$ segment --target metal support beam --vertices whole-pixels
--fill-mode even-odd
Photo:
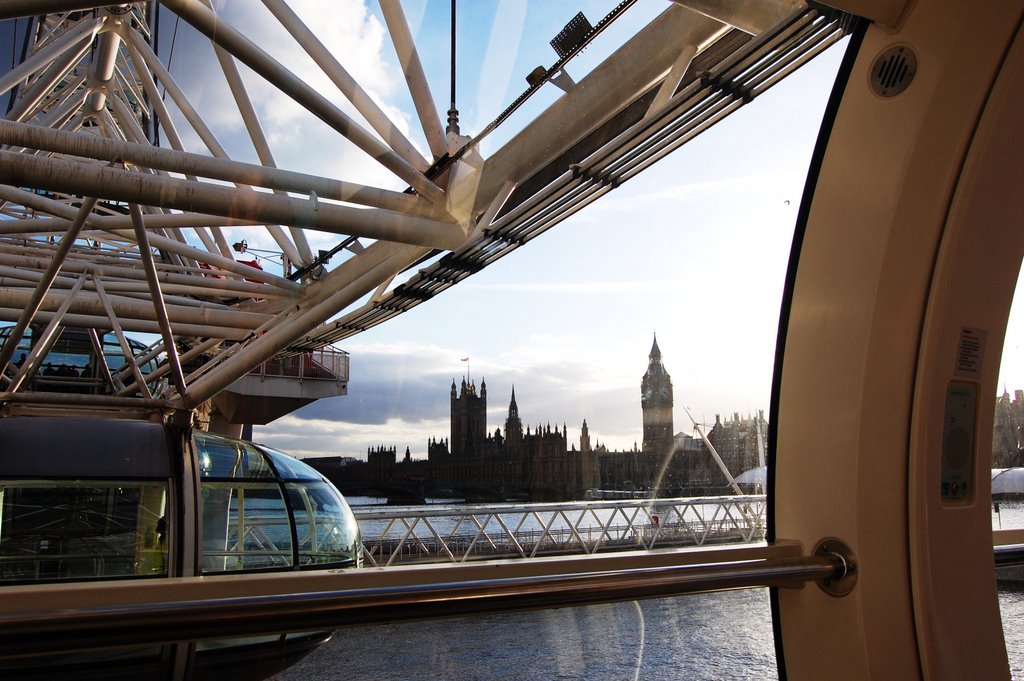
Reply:
[[[805,5],[804,0],[766,0],[758,2],[721,2],[721,0],[671,0],[677,4],[714,19],[752,35],[758,35],[772,28],[787,16],[799,10]]]
[[[486,160],[478,190],[475,212],[484,210],[507,180],[520,183],[663,79],[677,59],[679,44],[700,44],[720,30],[720,23],[678,6],[672,5],[597,67],[570,92],[561,97],[527,127]]]
[[[447,154],[447,144],[443,128],[407,22],[399,0],[381,0],[380,6],[386,22],[408,85],[423,130],[432,154],[436,160]]]
[[[91,93],[86,103],[87,111],[98,112],[104,108],[109,88],[113,81],[116,61],[121,42],[121,37],[117,32],[111,29],[113,25],[120,24],[121,20],[119,16],[111,14],[107,8],[100,11],[106,22],[105,30],[101,32],[98,38],[89,73],[89,86]]]
[[[397,176],[408,183],[418,192],[429,200],[440,205],[444,203],[444,192],[401,157],[365,130],[313,88],[298,78],[231,26],[219,20],[216,15],[197,0],[160,0],[168,7],[283,92],[347,138]]]
[[[245,352],[235,354],[219,365],[216,374],[207,375],[192,383],[182,399],[185,404],[199,404],[209,399],[256,366],[286,348],[296,338],[309,331],[375,288],[378,280],[372,273],[356,278],[352,284],[310,307],[301,306],[269,330],[255,338],[245,346]],[[399,271],[415,262],[423,253],[422,249],[405,245],[387,259],[394,271]]]
[[[294,294],[277,290],[260,283],[249,282],[224,275],[208,276],[211,271],[191,270],[191,274],[176,272],[185,269],[162,267],[159,274],[162,290],[184,296],[193,296],[192,304],[200,303],[195,297],[210,298],[233,296],[237,297],[284,298],[291,301],[298,299]],[[35,283],[40,281],[51,253],[41,249],[31,249],[24,246],[7,247],[0,242],[0,276]],[[117,279],[106,283],[108,292],[120,291],[140,293],[148,291],[144,272],[136,269],[105,264],[101,265],[86,259],[79,259],[71,256],[66,261],[61,271],[76,273],[94,271],[100,276]],[[53,283],[68,288],[72,284],[64,283],[64,277],[58,276]],[[82,232],[82,236],[91,237],[92,233]]]
[[[697,51],[697,47],[693,45],[686,45],[681,50],[679,56],[664,80],[649,108],[644,118],[648,118],[656,112],[661,110],[669,101],[685,75]]]
[[[97,367],[108,385],[115,391],[124,388],[123,383],[112,374],[106,361],[98,361]],[[95,356],[99,358],[105,358],[106,354],[105,349],[95,328],[88,328],[87,331]],[[133,391],[128,394],[134,394],[134,389]]]
[[[296,41],[332,81],[387,144],[410,164],[422,172],[426,170],[430,165],[359,84],[349,74],[334,56],[283,0],[263,0],[264,5],[269,9]]]
[[[102,1],[92,0],[5,0],[0,5],[0,20],[13,18],[17,18],[50,13],[66,12],[78,10],[91,9],[104,5]]]
[[[179,334],[204,338],[216,337],[220,339],[240,341],[250,336],[253,331],[246,329],[216,326],[211,324],[188,324],[176,322],[174,327]],[[103,329],[109,327],[105,315],[101,316],[68,312],[64,319],[65,326],[88,327]],[[160,334],[159,326],[154,320],[122,318],[122,328],[127,332],[154,334]],[[23,311],[21,308],[0,304],[0,320],[5,321],[16,322]],[[34,317],[34,322],[45,323],[54,317],[54,312],[40,310]]]
[[[82,44],[89,45],[103,24],[102,20],[93,19],[83,21],[9,71],[0,78],[0,94],[5,93],[20,82],[28,78],[34,73],[56,59],[66,51],[79,48]],[[2,18],[3,9],[0,9],[0,18]]]
[[[89,173],[82,173],[82,164],[72,161],[0,151],[0,182],[17,186],[27,186],[71,194],[84,194],[166,208],[205,212],[253,220],[263,224],[272,223],[298,226],[316,230],[451,250],[462,244],[464,236],[460,226],[378,210],[367,211],[340,205],[253,192],[241,192],[227,187],[131,172],[112,168],[89,167]]]
[[[185,364],[214,348],[222,342],[220,338],[210,338],[200,343],[183,354],[180,358],[180,363]],[[150,380],[155,380],[161,378],[170,371],[170,364],[162,364],[149,374]],[[137,389],[137,383],[132,383],[119,389],[116,395],[121,396],[131,396]]]
[[[113,332],[117,338],[127,365],[130,367],[144,399],[152,399],[152,393],[143,376],[132,351],[110,302],[104,290],[100,281],[95,279],[96,291],[106,311],[107,318]]]
[[[255,166],[262,169],[265,167],[276,168],[276,162],[254,108],[243,83],[236,64],[230,54],[218,46],[214,46],[214,50],[247,130],[255,148],[262,166]],[[286,236],[280,225],[266,225],[267,229],[281,249],[285,257],[298,266],[312,262],[313,256],[304,231],[295,227],[289,228],[291,240]],[[303,190],[304,194],[316,190]]]
[[[0,120],[0,144],[9,145],[107,161],[118,160],[143,167],[291,192],[316,193],[319,198],[358,204],[445,221],[444,212],[416,196],[354,183],[230,160],[148,145],[77,134],[9,121]],[[178,226],[188,226],[184,221]]]
[[[130,204],[130,210],[132,219],[135,224],[136,237],[150,290],[150,295],[163,340],[167,362],[171,369],[171,378],[179,394],[184,394],[186,386],[173,335],[163,297],[157,271],[155,266],[146,231],[143,216],[138,204]]]
[[[214,326],[252,331],[271,319],[269,315],[232,309],[201,303],[199,307],[171,305],[166,307],[171,322],[198,325],[208,324]],[[101,315],[106,312],[101,296],[109,300],[118,316],[154,322],[158,321],[150,300],[117,296],[100,294],[100,287],[96,286],[95,294],[83,291],[72,298],[71,311],[76,314]],[[10,287],[0,290],[0,306],[11,308],[24,308],[32,303],[33,292]],[[66,290],[56,290],[48,285],[46,298],[34,309],[38,311],[54,311],[70,296]]]
[[[162,104],[162,98],[156,88],[149,70],[155,74],[184,117],[213,155],[222,158],[228,158],[227,153],[213,132],[206,124],[170,73],[145,41],[135,30],[128,27],[121,27],[121,34],[129,46],[129,53],[143,84],[153,104],[157,106],[162,126],[169,126],[172,120]],[[178,138],[175,147],[182,148],[180,138]]]
[[[91,49],[91,40],[83,39],[78,45],[77,49],[69,49],[59,56],[34,80],[30,86],[19,93],[15,104],[5,116],[10,120],[24,120],[32,117],[37,111],[36,107],[48,97],[53,95],[56,87],[72,70],[83,56]],[[82,74],[64,87],[67,92],[61,96],[68,96],[80,85],[85,81],[86,74]]]

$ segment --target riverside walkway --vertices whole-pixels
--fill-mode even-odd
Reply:
[[[540,504],[437,505],[392,507],[354,507],[354,511],[362,532],[364,561],[367,566],[386,566],[423,562],[459,563],[484,559],[526,559],[555,555],[587,555],[617,551],[763,541],[765,533],[765,495],[575,502]]]

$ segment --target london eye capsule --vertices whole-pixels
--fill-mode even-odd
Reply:
[[[0,586],[93,581],[360,567],[362,558],[359,528],[343,496],[315,470],[298,460],[270,448],[150,420],[42,415],[0,417]],[[174,672],[176,678],[202,679],[227,674],[229,678],[265,678],[290,664],[330,636],[326,632],[313,632],[210,641],[194,641],[142,648],[114,649],[0,661],[0,676],[44,678],[149,678]]]

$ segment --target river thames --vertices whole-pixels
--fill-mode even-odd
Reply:
[[[379,681],[385,679],[476,681],[547,681],[551,680],[624,681],[712,680],[761,681],[778,679],[767,588],[734,591],[580,607],[343,629],[296,666],[272,678],[276,681]],[[1004,590],[999,595],[1010,668],[1014,681],[1024,681],[1024,591]],[[1024,503],[1003,503],[999,517],[993,514],[994,527],[1024,527]]]
[[[386,679],[474,681],[546,681],[555,680],[622,681],[715,680],[760,681],[777,679],[767,589],[755,589],[553,610],[346,629],[294,667],[273,678],[277,681],[380,681]],[[1000,592],[1000,601],[1013,680],[1024,679],[1024,592]]]

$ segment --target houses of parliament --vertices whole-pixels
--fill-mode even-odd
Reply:
[[[625,451],[612,451],[591,440],[588,423],[584,420],[578,442],[570,443],[566,425],[525,427],[521,420],[513,386],[504,427],[487,430],[487,381],[452,383],[450,389],[450,437],[428,441],[427,460],[413,460],[408,449],[400,460],[394,446],[369,449],[366,462],[315,459],[315,464],[345,492],[389,496],[404,489],[413,497],[452,494],[470,499],[552,501],[582,499],[598,490],[650,492],[659,496],[698,496],[728,493],[728,481],[702,438],[675,432],[673,421],[673,387],[655,337],[650,351],[648,368],[641,380],[642,446]],[[733,476],[757,466],[767,424],[762,413],[742,419],[738,413],[724,420],[719,415],[706,437]]]

